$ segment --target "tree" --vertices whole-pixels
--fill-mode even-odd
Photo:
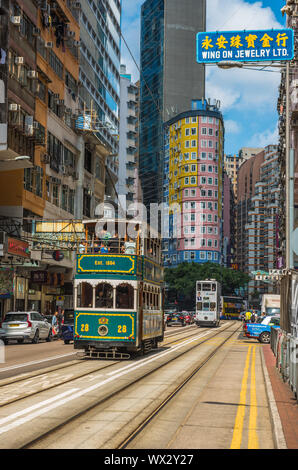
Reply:
[[[186,309],[194,309],[195,303],[195,298],[196,280],[214,279],[221,283],[222,289],[222,295],[236,295],[236,290],[248,284],[249,276],[245,273],[220,266],[220,265],[208,262],[203,264],[185,262],[185,263],[180,264],[175,268],[165,268],[165,281],[168,287],[167,294],[167,299],[172,301],[177,300],[180,307],[184,307]]]

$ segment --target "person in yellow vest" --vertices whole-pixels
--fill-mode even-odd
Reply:
[[[249,322],[251,318],[252,314],[250,311],[247,311],[245,314],[245,318],[246,322]]]

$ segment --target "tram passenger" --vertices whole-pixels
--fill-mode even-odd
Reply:
[[[133,239],[129,237],[129,240],[124,243],[124,250],[125,254],[135,254],[136,252],[136,243]]]
[[[100,248],[100,253],[103,254],[107,254],[109,251],[107,245],[102,242]]]
[[[100,248],[98,244],[99,243],[94,243],[94,253],[99,253],[100,252]]]
[[[109,243],[110,253],[118,253],[119,255],[120,251],[119,247],[120,243],[119,236],[117,232],[115,232],[115,233],[111,239],[110,238]]]

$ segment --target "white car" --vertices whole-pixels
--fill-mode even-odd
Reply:
[[[18,343],[22,343],[26,340],[28,340],[35,344],[39,342],[40,338],[50,342],[52,338],[52,327],[44,317],[40,313],[28,311],[30,312],[11,312],[7,313],[0,327],[0,338],[6,345],[11,340],[17,340]]]

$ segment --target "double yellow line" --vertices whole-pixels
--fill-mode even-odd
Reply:
[[[234,428],[232,441],[230,448],[233,449],[240,449],[242,440],[244,422],[246,406],[247,406],[246,401],[248,377],[249,374],[250,358],[252,358],[251,363],[251,372],[250,395],[250,410],[248,434],[248,449],[259,449],[259,445],[257,433],[257,408],[256,385],[255,365],[256,357],[256,346],[250,345],[247,353],[241,389],[240,396]]]

